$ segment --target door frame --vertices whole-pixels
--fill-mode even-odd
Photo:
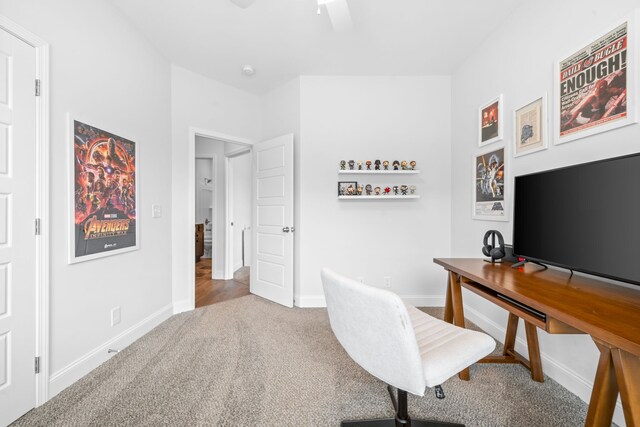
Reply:
[[[225,185],[226,189],[225,194],[225,273],[224,279],[228,280],[233,278],[234,269],[233,256],[234,247],[233,230],[230,224],[232,215],[231,203],[235,200],[235,196],[232,175],[232,169],[231,159],[247,154],[251,155],[252,151],[252,146],[248,145],[247,146],[229,153],[225,153]]]
[[[35,407],[45,404],[49,397],[49,264],[49,195],[50,189],[48,184],[49,170],[50,137],[49,132],[49,95],[49,44],[39,37],[6,17],[0,14],[0,28],[20,39],[35,49],[36,57],[36,78],[40,80],[40,96],[36,98],[36,150],[37,154],[36,163],[36,218],[40,218],[40,234],[36,236],[36,255],[35,259],[36,281],[36,296],[35,305],[36,321],[35,325],[36,345],[36,357],[40,357],[40,371],[35,376],[36,386]]]
[[[248,139],[218,132],[194,127],[189,127],[188,132],[188,148],[187,171],[187,210],[187,218],[185,231],[188,238],[188,248],[195,248],[195,179],[192,178],[195,176],[195,141],[197,136],[217,140],[219,141],[252,146],[254,142]],[[194,257],[193,250],[186,250],[184,256],[188,267],[187,278],[187,289],[189,297],[189,303],[188,310],[193,310],[195,307],[195,278]]]

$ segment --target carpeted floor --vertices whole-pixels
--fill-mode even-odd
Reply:
[[[13,426],[338,426],[341,420],[393,415],[393,409],[384,384],[367,373],[349,359],[332,334],[325,309],[288,309],[251,295],[174,316],[47,403],[23,416]],[[437,400],[430,389],[423,397],[409,396],[410,414],[415,418],[431,418],[464,423],[468,426],[550,426],[584,426],[587,405],[548,377],[543,385],[532,381],[528,372],[519,365],[473,365],[471,382],[460,381],[456,376],[443,384],[446,400]],[[428,309],[430,313],[440,316],[442,310]]]

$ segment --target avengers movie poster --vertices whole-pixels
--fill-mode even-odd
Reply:
[[[73,119],[73,220],[74,228],[72,236],[74,242],[70,262],[77,262],[135,249],[137,245],[136,143],[127,139]]]

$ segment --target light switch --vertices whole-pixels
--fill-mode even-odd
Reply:
[[[161,205],[152,205],[152,218],[160,218],[162,215],[162,209]]]

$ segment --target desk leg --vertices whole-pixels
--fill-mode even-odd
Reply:
[[[525,327],[529,357],[530,368],[533,380],[537,382],[544,382],[544,378],[541,361],[538,338],[536,327],[532,324],[525,321]]]
[[[451,293],[451,278],[452,274],[450,271],[447,278],[447,284],[445,298],[444,321],[449,323],[453,323],[453,311]]]
[[[640,357],[631,354],[616,348],[611,350],[611,353],[616,376],[627,426],[636,426],[640,425],[640,380]]]
[[[515,353],[515,345],[516,335],[518,327],[518,323],[519,319],[515,314],[509,313],[504,345],[503,350],[503,356],[513,356]]]
[[[514,350],[519,319],[514,313],[509,313],[506,333],[502,356],[488,356],[479,361],[481,363],[519,363],[529,369],[533,380],[539,382],[544,382],[544,378],[540,355],[537,331],[536,327],[532,324],[525,321],[525,327],[529,356],[528,360]]]
[[[618,392],[618,383],[617,383],[611,350],[607,344],[593,339],[600,352],[600,356],[593,388],[588,410],[585,426],[592,427],[610,426],[612,420]]]
[[[460,281],[460,276],[452,272],[449,272],[449,287],[451,291],[451,303],[453,314],[453,324],[460,327],[465,328],[465,324],[463,307],[461,286]],[[465,368],[464,370],[460,371],[458,375],[461,380],[469,381],[470,377],[469,368]],[[446,309],[445,314],[446,316]]]
[[[612,421],[618,392],[620,393],[626,424],[630,426],[640,425],[640,384],[637,380],[640,376],[640,357],[631,354],[595,339],[593,340],[601,353],[595,379],[585,425],[591,427],[610,426]]]

